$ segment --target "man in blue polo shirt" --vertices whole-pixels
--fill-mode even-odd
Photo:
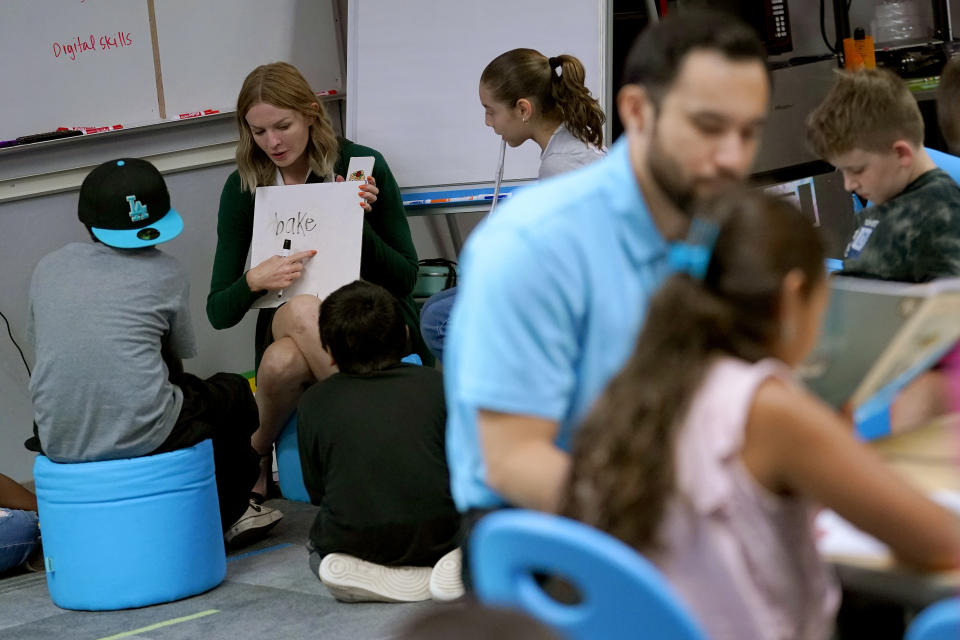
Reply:
[[[620,369],[630,354],[650,297],[666,274],[667,243],[685,236],[689,220],[683,211],[692,199],[720,191],[747,176],[766,116],[770,85],[764,50],[754,32],[734,18],[722,14],[694,11],[678,13],[645,31],[629,53],[617,105],[625,131],[605,159],[524,190],[475,231],[461,257],[463,279],[451,320],[444,366],[448,408],[447,449],[454,500],[469,524],[485,511],[508,505],[555,510],[569,464],[568,453],[574,430],[610,378]]]

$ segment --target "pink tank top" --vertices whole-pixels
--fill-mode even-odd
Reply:
[[[758,385],[771,376],[795,385],[790,369],[781,361],[770,359],[753,364],[729,357],[715,360],[694,399],[677,440],[676,457],[677,493],[668,503],[665,520],[659,532],[660,550],[650,555],[682,597],[712,639],[822,640],[830,637],[840,596],[835,578],[816,550],[813,531],[814,506],[802,499],[778,497],[758,484],[740,460],[746,422]]]

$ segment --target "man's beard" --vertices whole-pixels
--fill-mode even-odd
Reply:
[[[717,177],[710,180],[692,180],[685,175],[683,170],[670,153],[660,143],[658,128],[655,124],[650,146],[647,153],[647,162],[651,178],[672,203],[682,212],[689,213],[692,207],[703,198],[708,198],[727,188],[741,182],[743,178],[723,169],[718,169]],[[713,188],[697,190],[697,184],[704,186],[709,185]],[[722,185],[719,189],[716,185]]]

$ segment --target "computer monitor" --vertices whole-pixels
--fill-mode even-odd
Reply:
[[[785,198],[801,210],[821,232],[824,243],[827,258],[842,259],[846,246],[857,226],[853,210],[852,196],[844,190],[842,177],[836,170],[821,174],[762,186],[766,192]]]

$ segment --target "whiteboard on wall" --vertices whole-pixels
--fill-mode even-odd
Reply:
[[[0,141],[60,127],[154,124],[162,119],[147,0],[0,0],[0,41],[5,60],[0,70],[3,97],[0,101]],[[260,64],[284,59],[301,69],[314,91],[343,90],[344,62],[332,0],[154,0],[156,23],[156,47],[167,119],[175,119],[179,114],[206,109],[233,110],[245,74]]]
[[[159,116],[150,29],[145,0],[3,0],[0,4],[0,48],[4,53],[0,76],[3,97],[0,101],[0,141],[53,130],[61,126],[98,126],[159,120]]]
[[[341,51],[337,36],[332,0],[169,0],[156,0],[156,16],[164,94],[168,116],[205,109],[234,110],[238,93],[246,74],[259,65],[277,61],[286,61],[296,65],[315,91],[343,90]]]
[[[517,47],[535,48],[549,57],[565,53],[575,55],[585,65],[587,86],[604,108],[606,9],[604,0],[582,0],[560,3],[555,0],[488,0],[482,2],[419,0],[350,0],[348,15],[347,69],[347,137],[378,150],[384,155],[402,188],[492,182],[496,169],[500,140],[484,123],[484,113],[478,98],[479,76],[487,64],[499,54]],[[536,178],[540,149],[532,140],[506,152],[504,179]]]

